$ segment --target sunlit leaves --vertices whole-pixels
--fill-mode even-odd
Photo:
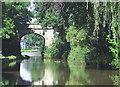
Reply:
[[[9,18],[7,18],[3,20],[4,24],[5,24],[2,29],[2,34],[3,38],[10,38],[10,34],[11,34],[15,35],[14,30],[15,24],[14,26],[14,21],[11,19]]]
[[[32,13],[27,10],[27,6],[31,3],[29,2],[3,2],[2,7],[2,17],[3,25],[2,23],[3,29],[2,33],[5,39],[6,38],[10,38],[9,34],[13,34],[14,35],[16,30],[17,31],[19,31],[17,32],[21,31],[21,30],[26,28],[27,26],[27,24],[26,23],[30,21],[30,17],[32,17]]]
[[[74,24],[73,26],[69,26],[71,27],[67,30],[67,34],[66,37],[67,41],[71,43],[71,46],[80,46],[82,42],[83,44],[84,42],[84,41],[86,38],[87,33],[84,29],[78,30],[75,26]]]
[[[59,23],[59,15],[60,17],[59,13],[55,12],[54,14],[51,12],[46,11],[45,16],[41,21],[40,25],[41,24],[44,30],[45,28],[44,27],[50,26],[54,26]]]
[[[112,31],[108,33],[110,34],[106,36],[108,37],[107,38],[108,42],[113,46],[109,46],[110,51],[113,53],[114,58],[112,62],[112,65],[115,65],[116,68],[120,68],[120,63],[117,61],[120,61],[119,57],[120,59],[119,53],[120,55],[119,49],[120,51],[120,44],[119,46],[120,40],[119,39],[119,35],[118,30],[119,32],[118,25],[118,15],[117,17],[118,13],[118,6],[117,8],[118,4],[117,2],[112,2],[108,5],[110,5],[110,8],[108,8],[110,11],[111,17],[113,18],[109,19],[109,31]]]

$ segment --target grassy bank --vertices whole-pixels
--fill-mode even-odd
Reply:
[[[37,49],[22,49],[21,52],[32,52],[39,51]]]
[[[4,56],[1,54],[0,53],[0,58],[4,58],[2,59],[7,58],[11,60],[18,59],[23,59],[29,56],[24,55],[14,56],[15,55],[8,56]]]

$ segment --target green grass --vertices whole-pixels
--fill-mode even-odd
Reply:
[[[30,52],[39,51],[37,49],[22,49],[21,52]]]
[[[16,56],[10,55],[12,56],[7,56],[7,58],[12,59],[16,59]]]
[[[14,59],[18,58],[25,57],[25,55],[16,56],[12,55],[10,56],[6,56],[6,57],[1,54],[0,53],[0,58],[5,58]]]
[[[16,56],[10,55],[12,56],[8,56],[6,57],[1,54],[0,53],[0,58],[7,58],[12,59],[16,59]]]

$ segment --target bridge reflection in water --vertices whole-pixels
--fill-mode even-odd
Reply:
[[[11,71],[3,71],[3,81],[9,80],[10,85],[11,84],[20,85],[113,85],[113,83],[110,77],[112,75],[114,75],[114,71],[110,70],[102,70],[90,69],[86,69],[85,66],[79,64],[68,62],[61,62],[55,61],[57,62],[43,61],[41,60],[40,56],[31,56],[30,59],[22,61],[23,62],[18,62],[17,66],[18,68],[19,69],[14,68],[13,72]]]
[[[21,62],[21,65],[25,67],[20,67],[20,76],[23,80],[31,82],[32,79],[32,85],[55,85],[59,84],[64,85],[67,80],[68,82],[69,78],[70,70],[67,63],[64,63],[60,62],[62,63],[48,62],[44,62],[37,57],[38,58],[34,57],[32,57],[27,61]],[[27,77],[31,77],[32,78],[28,78],[25,76],[30,75]],[[24,73],[25,72],[27,73]]]

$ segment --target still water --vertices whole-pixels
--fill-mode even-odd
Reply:
[[[19,62],[17,62],[15,67],[12,67],[15,69],[10,69],[10,71],[3,71],[2,73],[2,77],[3,81],[9,81],[9,84],[22,85],[113,85],[113,83],[110,77],[110,76],[114,75],[115,72],[111,70],[100,70],[88,68],[85,67],[85,65],[82,65],[78,63],[77,64],[73,62],[61,62],[57,61],[55,62],[47,60],[46,61],[42,61],[40,56],[31,56],[30,59]]]

